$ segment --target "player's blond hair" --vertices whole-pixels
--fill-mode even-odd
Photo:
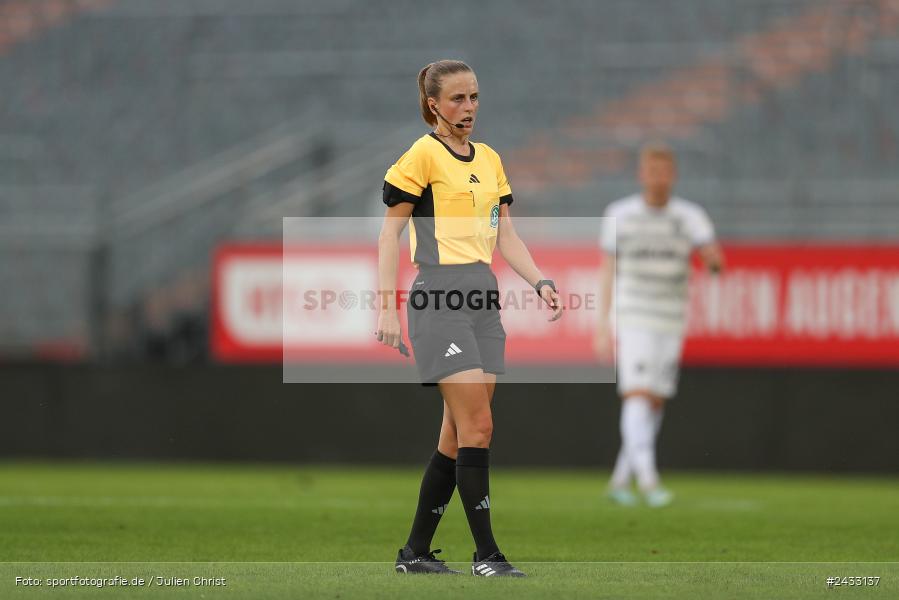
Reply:
[[[662,159],[670,161],[672,164],[676,164],[676,159],[675,152],[669,144],[661,141],[650,141],[641,146],[639,156],[641,162],[648,159]]]
[[[422,117],[427,124],[433,126],[437,125],[437,117],[430,108],[427,101],[428,98],[439,98],[441,90],[442,77],[457,73],[474,71],[465,63],[458,60],[441,60],[429,64],[421,70],[418,77],[421,111]]]

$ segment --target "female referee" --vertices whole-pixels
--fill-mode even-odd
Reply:
[[[444,60],[427,65],[418,75],[421,115],[433,131],[417,140],[386,173],[382,196],[387,208],[379,240],[379,282],[382,300],[377,336],[386,345],[398,348],[402,340],[396,297],[399,238],[411,216],[410,243],[413,261],[420,271],[411,288],[407,306],[409,332],[419,373],[425,385],[437,384],[445,405],[437,447],[423,476],[417,509],[408,540],[399,553],[394,567],[401,573],[454,573],[430,549],[431,540],[456,486],[476,545],[471,574],[479,576],[524,576],[499,550],[491,530],[489,488],[489,448],[493,427],[491,405],[497,375],[504,372],[505,331],[500,320],[497,281],[489,266],[496,246],[510,266],[535,289],[544,303],[552,309],[552,321],[562,316],[562,306],[552,281],[544,278],[512,225],[508,210],[513,198],[498,154],[485,144],[469,142],[479,107],[477,79],[465,62]]]

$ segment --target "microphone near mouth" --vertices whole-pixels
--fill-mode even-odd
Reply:
[[[459,129],[463,129],[465,126],[461,123],[452,123],[447,119],[438,111],[436,107],[433,108],[434,113],[440,118],[444,120],[444,122]]]

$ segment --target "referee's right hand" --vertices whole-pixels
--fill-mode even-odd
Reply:
[[[378,326],[376,334],[378,340],[386,345],[397,349],[402,339],[402,335],[400,323],[396,310],[385,310],[380,313],[378,320]]]

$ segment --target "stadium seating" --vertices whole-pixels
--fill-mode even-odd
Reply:
[[[0,280],[5,290],[0,321],[1,344],[17,348],[60,339],[87,344],[91,323],[91,280],[103,286],[102,303],[119,314],[178,313],[185,303],[168,300],[188,272],[200,282],[192,287],[196,310],[203,311],[204,281],[212,248],[223,239],[278,237],[277,222],[258,215],[377,215],[380,174],[411,139],[427,130],[418,121],[415,76],[422,64],[440,58],[461,57],[477,68],[484,102],[477,134],[503,153],[516,190],[518,215],[597,215],[609,201],[633,190],[633,149],[646,136],[671,138],[681,155],[682,192],[706,205],[726,237],[888,237],[899,214],[895,197],[899,127],[899,63],[893,38],[899,31],[899,10],[888,0],[818,2],[814,0],[690,0],[581,0],[554,6],[537,0],[459,1],[449,10],[407,0],[392,2],[285,0],[82,0],[0,3],[0,75],[6,83],[0,118]],[[108,243],[107,263],[97,263],[97,240]]]

